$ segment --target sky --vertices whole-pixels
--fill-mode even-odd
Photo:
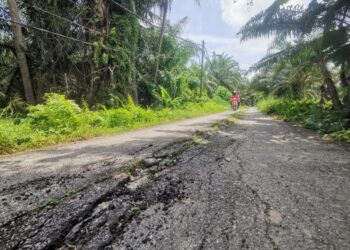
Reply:
[[[215,51],[217,53],[225,53],[231,56],[238,61],[242,69],[247,69],[266,55],[268,47],[273,38],[266,38],[250,40],[242,43],[239,36],[237,34],[240,28],[252,17],[269,6],[275,0],[255,0],[252,6],[247,5],[248,0],[201,0],[200,6],[196,5],[194,0],[174,0],[169,17],[171,23],[175,23],[185,17],[188,17],[188,21],[185,27],[182,36],[198,43],[204,40],[207,48],[210,54]],[[290,0],[290,4],[298,4],[307,5],[311,0]]]

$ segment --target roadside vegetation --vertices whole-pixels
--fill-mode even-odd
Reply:
[[[279,118],[299,125],[306,128],[316,130],[321,133],[330,135],[331,138],[338,140],[350,142],[350,130],[346,129],[347,125],[345,121],[338,116],[332,109],[332,105],[331,104],[320,106],[318,99],[310,99],[296,100],[285,98],[279,98],[269,97],[258,102],[257,107],[262,111],[268,114],[275,115]]]
[[[250,68],[247,73],[254,74],[250,82],[233,58],[224,54],[210,54],[202,45],[181,37],[182,31],[186,24],[186,17],[171,25],[167,19],[173,1],[169,0],[59,1],[29,0],[0,2],[0,153],[8,153],[63,142],[93,137],[220,111],[227,109],[231,90],[240,90],[243,104],[256,105],[263,111],[330,135],[334,138],[346,141],[350,139],[350,23],[349,18],[350,2],[345,0],[313,1],[308,6],[290,5],[288,0],[277,0],[269,7],[251,19],[239,32],[243,41],[256,38],[274,36],[268,55]],[[202,1],[194,0],[198,5]]]
[[[176,107],[155,109],[138,107],[134,104],[131,97],[123,107],[112,109],[103,109],[95,111],[89,110],[87,106],[81,107],[71,100],[67,100],[63,95],[55,94],[50,94],[45,97],[44,103],[36,106],[29,106],[27,114],[0,120],[0,153],[8,153],[33,148],[38,148],[44,146],[61,142],[72,141],[89,138],[96,136],[112,134],[118,132],[145,127],[153,125],[201,115],[224,111],[230,108],[226,101],[219,96],[199,102],[191,102],[180,104]]]
[[[270,7],[255,16],[245,25],[241,28],[240,33],[243,41],[255,38],[274,36],[275,38],[269,49],[268,55],[250,68],[249,73],[255,73],[243,96],[251,100],[264,112],[276,115],[286,120],[291,121],[307,128],[314,129],[324,134],[328,134],[336,140],[350,141],[350,22],[349,18],[350,12],[350,2],[341,0],[321,1],[311,1],[307,6],[292,5],[285,1],[276,0]]]
[[[172,25],[166,20],[173,1],[154,0],[146,1],[131,0],[127,1],[25,1],[12,1],[0,1],[0,32],[0,153],[9,153],[32,148],[36,148],[61,142],[72,141],[129,130],[162,123],[221,111],[229,109],[230,92],[247,82],[237,62],[228,55],[209,54],[206,49],[192,41],[181,37],[183,27],[187,24],[185,18]],[[20,19],[14,22],[16,15]]]

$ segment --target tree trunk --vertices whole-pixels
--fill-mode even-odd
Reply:
[[[326,100],[328,99],[327,91],[326,89],[326,85],[327,84],[323,83],[320,88],[321,97],[320,99],[320,103],[318,104],[323,105],[324,105]]]
[[[345,89],[345,94],[346,92],[344,99],[344,105],[346,110],[349,116],[350,114],[350,81],[349,81],[347,76],[345,64],[343,64],[341,68],[340,77],[342,87]]]
[[[95,87],[95,72],[96,70],[94,61],[91,57],[90,62],[90,68],[89,81],[89,85],[87,89],[87,91],[86,98],[89,105],[91,106],[94,104],[95,98],[94,99],[95,95],[94,91]]]
[[[26,100],[28,104],[33,105],[35,104],[35,99],[28,66],[26,55],[25,53],[26,47],[22,32],[22,27],[17,23],[20,23],[19,11],[17,5],[16,0],[7,0],[9,8],[11,19],[13,22],[11,26],[13,34],[14,45],[15,45],[17,59],[21,74],[25,95]]]
[[[96,12],[95,13],[96,16],[98,21],[96,25],[99,30],[104,34],[108,34],[108,12],[106,0],[94,0],[95,4],[95,8]]]
[[[132,16],[133,32],[133,34],[131,34],[132,38],[132,49],[131,58],[130,63],[131,61],[129,76],[129,85],[131,86],[131,90],[133,98],[135,104],[138,104],[139,102],[138,92],[138,88],[136,80],[136,56],[138,41],[138,37],[139,25],[138,21],[136,17]],[[131,0],[131,6],[132,10],[135,15],[137,14],[136,11],[135,4],[134,0]]]
[[[163,13],[162,22],[160,38],[158,50],[156,57],[156,66],[154,79],[154,83],[156,83],[157,82],[159,66],[159,57],[161,52],[162,46],[163,41],[164,37],[166,22],[167,13],[168,9],[168,1],[166,1],[165,5],[164,3]]]
[[[108,15],[107,0],[94,0],[94,14],[92,18],[95,20],[94,25],[94,29],[100,31],[92,34],[93,40],[97,40],[104,39],[106,34],[108,34]],[[91,52],[89,60],[89,79],[88,86],[86,89],[86,98],[89,105],[92,106],[98,100],[97,91],[98,90],[100,81],[97,82],[97,76],[96,72],[100,69],[98,69],[94,59],[95,59],[94,50],[91,46]]]
[[[336,111],[341,112],[342,110],[342,104],[339,98],[338,92],[336,88],[335,84],[332,78],[331,74],[328,69],[325,62],[324,58],[320,57],[319,57],[317,62],[324,79],[324,81],[331,99],[333,106]]]

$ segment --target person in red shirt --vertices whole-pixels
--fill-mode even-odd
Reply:
[[[238,92],[237,91],[233,91],[231,99],[231,104],[234,109],[235,109],[239,108],[240,104],[240,96]]]

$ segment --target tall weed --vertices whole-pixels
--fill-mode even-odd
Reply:
[[[29,107],[29,111],[28,118],[30,123],[33,130],[38,130],[43,131],[49,134],[69,134],[79,126],[79,115],[81,111],[80,107],[72,100],[67,100],[63,95],[55,94],[46,94],[44,104]]]

